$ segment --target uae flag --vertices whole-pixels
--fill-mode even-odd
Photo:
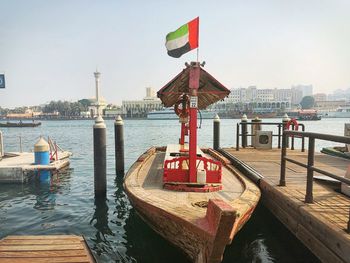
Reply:
[[[166,46],[168,55],[172,57],[178,58],[193,49],[198,48],[199,36],[199,16],[188,23],[182,26],[175,31],[167,34],[166,39]]]

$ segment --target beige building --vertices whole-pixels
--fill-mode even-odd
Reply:
[[[327,95],[324,93],[317,93],[313,95],[313,96],[315,100],[316,101],[320,102],[321,101],[327,101]]]
[[[343,106],[347,106],[349,105],[349,101],[348,104],[345,100],[333,101],[319,101],[315,100],[315,109],[321,111],[331,111],[336,109],[339,107]]]
[[[156,97],[156,94],[154,90],[150,87],[146,87],[146,96],[142,100],[138,100],[122,101],[122,111],[124,116],[129,117],[144,117],[146,116],[148,112],[155,110],[159,110],[163,109],[163,106],[159,98]]]

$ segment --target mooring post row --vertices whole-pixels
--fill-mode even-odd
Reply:
[[[313,176],[314,170],[312,169],[314,165],[314,160],[315,142],[315,138],[313,137],[309,137],[308,154],[308,162],[307,167],[308,165],[307,172],[307,181],[306,190],[305,203],[313,203]]]

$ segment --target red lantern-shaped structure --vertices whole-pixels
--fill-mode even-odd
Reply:
[[[221,176],[222,170],[221,163],[205,156],[197,146],[197,111],[205,108],[229,95],[230,91],[204,70],[198,62],[192,62],[179,74],[156,93],[163,103],[165,107],[173,107],[180,120],[181,126],[181,134],[178,145],[168,146],[164,164],[164,169],[163,182],[165,188],[170,189],[184,191],[212,191],[221,189]],[[188,148],[185,143],[185,136],[189,136],[189,141]]]

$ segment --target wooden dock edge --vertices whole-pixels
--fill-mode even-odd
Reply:
[[[225,149],[218,150],[236,166],[236,162],[240,162],[237,166],[238,170],[253,180],[260,188],[262,195],[262,202],[305,246],[318,258],[323,262],[345,262],[350,263],[350,236],[345,229],[337,229],[328,221],[324,218],[320,217],[318,211],[310,209],[309,205],[299,200],[291,198],[285,195],[286,188],[281,186],[271,185],[263,176],[247,163],[235,157],[231,160],[232,155]]]
[[[262,178],[260,181],[260,186],[262,193],[262,202],[301,242],[323,262],[346,262],[350,262],[350,242],[349,238],[346,238],[347,233],[345,231],[341,232],[336,232],[329,223],[322,221],[320,218],[316,217],[304,208],[305,205],[294,202],[290,199],[286,198],[282,193],[284,191],[283,187],[273,187]]]
[[[18,263],[35,262],[39,263],[50,262],[70,262],[93,263],[97,262],[88,245],[84,237],[75,235],[38,235],[24,236],[18,235],[20,236],[8,236],[0,240],[0,262],[7,263]]]

